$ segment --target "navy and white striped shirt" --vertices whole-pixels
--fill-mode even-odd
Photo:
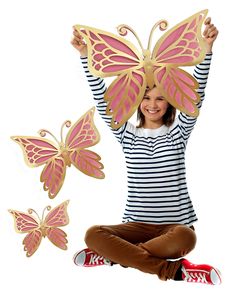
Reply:
[[[128,121],[119,129],[111,129],[121,145],[125,155],[127,171],[128,185],[128,196],[123,218],[123,222],[129,221],[156,224],[184,224],[190,227],[197,219],[192,203],[189,196],[186,181],[185,158],[185,151],[187,142],[196,122],[196,118],[180,113],[170,127],[163,125],[159,128],[155,129],[151,129],[137,128]],[[106,115],[106,103],[104,100],[104,95],[106,87],[103,79],[92,76],[88,69],[87,62],[87,58],[81,58],[84,69],[96,103],[97,110],[108,125],[110,126],[111,117]],[[199,109],[205,96],[204,91],[206,86],[211,60],[211,54],[207,54],[204,61],[195,67],[194,76],[199,83],[198,93],[202,99],[198,105]]]

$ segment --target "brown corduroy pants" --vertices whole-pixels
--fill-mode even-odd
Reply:
[[[158,275],[161,280],[174,279],[177,271],[181,265],[181,259],[173,261],[169,261],[169,259],[177,259],[182,257],[189,253],[194,247],[196,243],[196,238],[195,231],[191,228],[184,225],[176,224],[170,224],[160,225],[132,222],[122,224],[105,226],[93,226],[86,231],[85,241],[89,249],[106,258],[123,266],[132,267],[144,272]]]

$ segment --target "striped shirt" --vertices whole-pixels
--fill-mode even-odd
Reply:
[[[189,196],[186,182],[185,153],[186,146],[197,119],[189,116],[183,113],[179,113],[174,122],[170,127],[163,125],[159,128],[155,129],[150,129],[138,128],[128,122],[118,129],[113,129],[110,127],[111,117],[106,115],[106,103],[104,100],[104,95],[106,87],[103,79],[91,75],[88,69],[87,62],[87,58],[81,58],[84,69],[95,100],[97,109],[102,118],[106,122],[121,145],[125,156],[127,170],[128,188],[128,194],[127,201],[123,217],[123,222],[138,222],[156,224],[184,224],[190,227],[197,219],[192,203]],[[194,76],[199,84],[198,92],[201,98],[198,107],[200,108],[205,95],[204,92],[206,86],[211,60],[211,54],[207,54],[204,61],[195,67],[194,72]]]

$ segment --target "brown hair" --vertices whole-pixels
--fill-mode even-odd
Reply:
[[[163,117],[163,124],[169,127],[170,126],[172,125],[175,119],[176,113],[176,108],[169,104],[169,105],[166,112]],[[138,123],[137,128],[140,128],[144,126],[145,121],[145,117],[141,111],[140,107],[139,105],[137,112],[137,119]]]

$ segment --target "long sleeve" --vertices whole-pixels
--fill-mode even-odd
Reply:
[[[112,129],[110,123],[111,125],[111,121],[112,117],[107,115],[106,112],[107,103],[104,99],[104,95],[106,91],[106,87],[105,83],[103,79],[99,77],[94,77],[90,72],[88,68],[88,66],[87,57],[81,57],[82,65],[85,72],[85,74],[92,92],[94,101],[95,101],[96,107],[100,115],[105,122],[109,127],[119,142],[122,143],[123,136],[127,126],[127,122],[122,126],[118,129]]]
[[[205,94],[205,90],[209,73],[212,56],[212,54],[207,54],[203,62],[196,66],[194,70],[194,74],[193,75],[198,82],[199,83],[199,87],[197,91],[200,96],[200,101],[197,106],[200,109],[204,100]],[[185,144],[186,144],[197,120],[197,118],[195,117],[188,116],[188,115],[184,113],[180,113],[178,117],[180,130]]]

